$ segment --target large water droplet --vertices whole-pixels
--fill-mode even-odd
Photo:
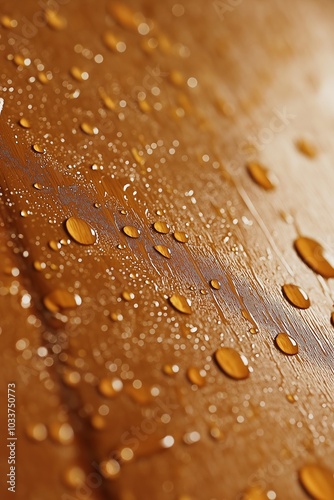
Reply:
[[[188,242],[189,237],[188,236],[185,232],[179,231],[175,231],[173,237],[174,235],[175,240],[181,243],[185,243]]]
[[[303,261],[313,270],[325,278],[334,278],[333,256],[327,255],[325,250],[319,243],[312,239],[307,237],[299,237],[294,243],[296,251]]]
[[[31,125],[29,121],[25,118],[21,118],[19,121],[20,126],[23,128],[27,129],[31,128]]]
[[[302,485],[307,492],[313,499],[318,500],[334,500],[334,474],[330,470],[325,467],[315,464],[306,465],[299,470],[299,479]]]
[[[307,309],[310,305],[310,300],[308,296],[305,291],[298,286],[293,284],[285,284],[282,288],[283,294],[288,301],[294,306],[301,309]]]
[[[159,233],[164,234],[168,234],[170,230],[170,229],[167,223],[163,221],[158,221],[153,224],[153,228]]]
[[[192,310],[191,306],[188,301],[185,297],[179,294],[175,293],[169,299],[170,302],[173,307],[180,312],[186,314],[191,314]]]
[[[96,242],[96,233],[88,223],[82,219],[75,217],[71,217],[66,220],[66,228],[69,234],[73,239],[75,241],[83,245],[90,245]]]
[[[258,163],[248,163],[247,168],[249,174],[253,180],[255,182],[265,190],[272,190],[277,186],[277,181],[275,177],[269,170]]]
[[[171,257],[171,252],[169,248],[163,245],[157,245],[153,248],[159,253],[166,258],[170,259]]]
[[[136,30],[138,25],[133,11],[126,4],[119,1],[109,2],[108,8],[109,12],[117,23],[122,27],[127,29]]]
[[[216,290],[220,290],[221,286],[221,284],[218,280],[214,279],[212,279],[211,281],[210,279],[210,284],[212,288]]]
[[[45,19],[49,27],[53,29],[58,31],[62,30],[66,28],[67,22],[65,18],[59,14],[56,10],[50,9],[46,9],[44,15],[45,15]]]
[[[140,234],[140,230],[133,226],[126,226],[122,229],[124,233],[125,234],[129,237],[134,238],[139,238]]]
[[[199,387],[203,387],[205,384],[205,376],[203,376],[199,370],[195,367],[189,367],[187,371],[187,377],[191,383],[196,385]]]
[[[61,310],[73,309],[81,305],[82,301],[80,296],[76,294],[71,293],[65,289],[57,288],[48,294],[44,297],[43,302],[44,306],[51,312],[57,312]]]
[[[101,395],[107,398],[112,398],[116,396],[122,389],[123,388],[123,384],[121,380],[117,378],[112,379],[108,378],[104,378],[102,379],[101,379],[98,385],[98,389]]]
[[[239,354],[235,349],[227,347],[223,347],[218,349],[215,353],[215,359],[218,365],[222,370],[226,374],[232,378],[237,380],[241,380],[247,378],[250,374],[248,366],[248,362],[245,356]]]
[[[290,336],[286,333],[280,333],[276,336],[275,341],[276,345],[284,354],[291,355],[296,355],[299,351],[297,342]]]

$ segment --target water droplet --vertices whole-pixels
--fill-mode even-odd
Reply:
[[[163,245],[157,245],[153,248],[159,253],[166,258],[170,259],[171,257],[171,252],[169,248]]]
[[[36,261],[38,260],[34,261],[33,265],[34,269],[38,271],[42,271],[42,270],[46,269],[46,264],[44,262]]]
[[[16,54],[13,59],[13,60],[17,67],[18,66],[24,66],[28,65],[28,60],[25,59],[23,55],[19,54]],[[30,62],[29,63],[30,65]]]
[[[116,105],[115,103],[110,96],[107,95],[105,91],[101,88],[100,90],[99,88],[99,94],[101,98],[103,103],[107,109],[111,110],[115,110],[116,109]]]
[[[49,433],[52,439],[56,442],[63,445],[68,445],[74,442],[74,432],[72,427],[69,423],[65,422],[66,423],[58,422],[53,422],[49,427]]]
[[[132,292],[126,291],[126,290],[122,292],[122,298],[126,301],[128,302],[134,300],[135,296],[136,295]]]
[[[101,379],[98,385],[98,389],[101,395],[107,398],[112,398],[116,396],[122,389],[123,388],[123,384],[121,380],[117,378],[109,379],[111,378],[104,378],[102,379]]]
[[[169,376],[175,376],[179,371],[180,370],[178,365],[174,364],[165,364],[163,367],[163,373],[164,373]]]
[[[289,402],[290,403],[292,404],[296,402],[296,397],[295,399],[294,395],[290,394],[288,394],[287,393],[286,398]]]
[[[6,15],[2,15],[4,16],[1,16],[0,21],[1,24],[4,28],[9,29],[17,27],[18,24],[16,20]]]
[[[291,305],[301,309],[307,309],[310,305],[310,300],[308,296],[305,291],[298,286],[293,284],[285,284],[282,288],[283,296],[289,301]]]
[[[133,11],[124,3],[117,1],[109,2],[108,8],[109,12],[114,19],[120,26],[124,28],[133,30],[137,30],[138,22],[137,22]]]
[[[28,213],[26,210],[21,210],[20,213],[21,216],[24,217],[28,217],[29,214]]]
[[[49,247],[54,251],[59,251],[61,248],[61,244],[58,242],[54,240],[50,240],[48,243]]]
[[[42,184],[38,183],[34,183],[33,186],[34,188],[38,190],[42,190],[43,188]]]
[[[181,231],[175,231],[173,235],[176,241],[180,242],[181,243],[187,243],[189,238],[187,234]]]
[[[96,135],[99,133],[99,129],[97,127],[93,126],[86,122],[82,122],[80,126],[81,130],[87,135],[92,136]]]
[[[33,151],[37,152],[35,153],[43,154],[45,153],[45,149],[40,146],[41,145],[35,144],[32,147]]]
[[[73,240],[80,244],[85,245],[90,245],[95,243],[96,239],[96,233],[88,223],[82,219],[75,217],[71,217],[66,220],[66,229]]]
[[[190,304],[188,300],[183,296],[179,294],[175,293],[169,299],[170,302],[173,307],[180,312],[186,314],[190,314],[192,313],[192,309]]]
[[[44,306],[51,312],[59,312],[60,310],[73,309],[81,305],[82,301],[80,296],[76,294],[71,293],[65,289],[57,288],[51,292],[44,297],[43,302]]]
[[[50,78],[49,79],[47,74],[43,72],[39,72],[37,76],[38,79],[40,83],[45,84],[47,84],[48,83]]]
[[[299,479],[302,485],[309,495],[315,500],[330,500],[334,499],[334,474],[330,470],[325,467],[315,464],[306,465],[299,470]]]
[[[170,448],[174,445],[175,441],[173,437],[169,435],[166,435],[160,442],[162,448],[166,449]]]
[[[124,233],[125,234],[129,237],[134,238],[136,238],[135,239],[140,237],[140,230],[133,226],[126,226],[122,229]]]
[[[46,9],[44,15],[45,15],[45,19],[49,27],[53,29],[58,31],[62,30],[66,28],[67,23],[66,19],[59,14],[56,10],[50,9]]]
[[[64,474],[63,477],[64,484],[68,487],[72,489],[75,489],[80,487],[84,485],[86,479],[86,475],[84,471],[80,467],[76,466],[72,466],[67,469]]]
[[[30,423],[26,428],[26,433],[29,438],[35,441],[39,442],[43,441],[47,438],[47,434],[48,434],[46,426],[42,423]]]
[[[103,33],[103,41],[106,47],[111,51],[117,51],[117,45],[120,41],[120,40],[115,34],[110,31]]]
[[[196,431],[186,433],[183,437],[183,442],[188,445],[190,445],[200,441],[201,437],[200,433]]]
[[[221,284],[218,280],[214,279],[213,278],[210,282],[211,287],[216,290],[220,290],[221,286]]]
[[[268,500],[269,498],[266,492],[259,486],[254,485],[254,486],[249,487],[242,495],[241,500]],[[276,498],[276,497],[277,496],[273,497]]]
[[[326,251],[319,243],[312,239],[307,237],[300,237],[294,241],[294,245],[297,252],[300,257],[311,269],[325,278],[334,278],[334,268],[332,264],[333,260],[333,256],[326,255]],[[331,258],[331,262],[327,259]]]
[[[215,353],[215,359],[218,365],[222,370],[226,374],[232,378],[237,380],[241,380],[247,378],[250,373],[248,367],[248,362],[244,355],[240,355],[235,349],[227,347],[223,347],[218,349]]]
[[[201,375],[201,372],[195,367],[189,367],[187,371],[187,377],[191,383],[196,385],[199,387],[203,387],[205,384],[205,376]]]
[[[86,80],[89,78],[89,74],[85,71],[83,71],[79,68],[75,66],[73,66],[70,71],[71,76],[76,80],[79,82],[81,82]]]
[[[106,428],[107,424],[107,423],[106,419],[102,416],[98,414],[96,414],[91,417],[90,422],[91,426],[96,430],[102,430]]]
[[[296,341],[290,336],[286,333],[280,333],[276,336],[275,341],[275,343],[279,350],[285,354],[290,355],[296,355],[298,352],[298,345]]]
[[[296,142],[296,145],[299,151],[306,156],[310,158],[314,158],[317,154],[317,150],[315,146],[308,141],[304,139],[301,139]]]
[[[119,322],[123,320],[123,315],[121,313],[117,312],[111,312],[110,315],[110,317],[112,321]]]
[[[247,168],[249,174],[253,180],[255,182],[265,190],[272,190],[277,186],[277,181],[275,177],[268,169],[257,163],[248,163]]]
[[[31,125],[29,121],[25,118],[21,118],[19,121],[19,123],[22,128],[26,128],[27,129],[31,128]]]
[[[132,148],[131,151],[132,154],[136,162],[140,165],[144,165],[145,163],[145,159],[141,156],[136,148]]]
[[[168,234],[170,230],[170,228],[168,224],[166,222],[162,221],[158,221],[153,224],[153,229],[154,227],[155,231],[161,234]]]
[[[79,372],[72,370],[68,369],[64,371],[64,373],[62,375],[62,380],[64,384],[70,387],[73,387],[77,386],[80,382],[81,378],[81,376]]]
[[[104,478],[111,480],[117,478],[120,472],[120,463],[113,459],[109,459],[111,460],[104,461],[100,463],[100,471]]]

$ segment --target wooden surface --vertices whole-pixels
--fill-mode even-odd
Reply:
[[[263,498],[287,500],[308,499],[298,479],[298,471],[306,464],[319,464],[334,472],[333,409],[334,374],[333,281],[316,274],[299,257],[293,245],[297,236],[308,236],[334,252],[334,181],[333,166],[334,94],[333,35],[334,5],[330,0],[244,1],[223,12],[221,3],[183,1],[184,12],[172,2],[128,2],[147,36],[139,34],[131,14],[119,18],[106,2],[80,1],[55,2],[56,11],[68,21],[63,30],[56,30],[46,24],[42,6],[32,1],[17,3],[1,0],[1,12],[17,20],[18,26],[0,31],[1,80],[0,97],[5,100],[0,119],[1,258],[0,344],[2,354],[0,423],[6,438],[6,385],[14,380],[17,386],[17,499],[228,500]],[[218,347],[230,347],[247,357],[251,375],[243,381],[226,377],[213,358]],[[73,241],[54,252],[49,242],[69,238],[64,223],[71,215],[86,220],[97,234],[96,244],[84,246]],[[42,297],[60,287],[81,296],[82,305],[57,315],[45,309]],[[98,464],[117,458],[124,447],[133,451],[133,460],[121,461],[120,474],[115,479],[97,477]],[[311,306],[305,310],[296,309],[283,296],[281,286],[291,283],[298,285],[310,296]],[[275,175],[274,190],[265,190],[247,173],[248,162],[258,162]],[[297,356],[285,356],[275,345],[274,338],[283,331],[294,337],[300,349]],[[54,422],[68,422],[74,430],[75,439],[65,446],[51,438]],[[71,489],[63,478],[72,466],[82,467],[86,475],[85,484]],[[168,300],[175,292],[191,300],[191,315],[175,310]],[[43,423],[48,429],[48,437],[38,444],[26,436],[32,423]],[[123,389],[105,398],[100,382],[107,378],[122,380]],[[207,373],[202,387],[191,384],[186,371],[195,366]],[[125,49],[110,51],[103,42],[103,34],[109,30]],[[70,73],[74,65],[89,74],[89,79],[77,82]],[[121,228],[134,225],[142,232],[137,240],[127,237]],[[160,235],[151,226],[157,221],[167,221],[170,233]],[[165,245],[172,251],[170,260],[155,252],[154,245]],[[172,238],[175,230],[187,232],[189,239],[184,245]],[[7,468],[4,437],[1,441],[1,472]],[[91,137],[81,130],[83,122],[100,130]],[[38,82],[38,72],[53,73],[48,84]],[[265,496],[244,496],[256,484]],[[180,367],[173,377],[163,372],[167,364]],[[162,439],[172,435],[175,445],[163,450]],[[18,54],[31,61],[28,66],[14,64]],[[115,109],[108,109],[100,95],[112,98]],[[30,307],[22,307],[20,298],[31,295]],[[17,124],[22,117],[30,121],[29,130]],[[222,283],[218,291],[209,286],[212,278]],[[38,155],[32,148],[35,143],[46,151]],[[36,261],[45,263],[45,269],[36,271]],[[93,428],[91,421],[104,425],[102,431]],[[7,496],[2,473],[0,490]],[[102,54],[102,63],[93,58]]]

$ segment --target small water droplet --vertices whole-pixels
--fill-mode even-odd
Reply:
[[[168,224],[166,222],[162,221],[158,221],[153,224],[153,229],[154,227],[155,231],[161,234],[168,234],[170,230],[170,228]]]
[[[311,269],[325,278],[334,278],[334,268],[332,264],[333,260],[333,256],[326,255],[326,251],[319,243],[312,239],[307,237],[300,237],[294,241],[294,245],[297,252],[300,257]],[[328,258],[331,258],[331,262],[329,262]]]
[[[201,437],[200,433],[196,431],[192,431],[185,434],[184,434],[183,438],[183,442],[188,445],[191,445],[200,441]]]
[[[192,310],[191,306],[188,301],[185,297],[179,294],[175,293],[169,299],[170,302],[173,307],[180,312],[186,314],[191,314]]]
[[[175,376],[179,371],[180,370],[178,365],[174,364],[165,364],[163,367],[163,373],[164,373],[169,376]]]
[[[81,297],[79,295],[71,293],[65,289],[57,288],[49,293],[44,297],[43,302],[44,306],[51,312],[59,312],[60,310],[73,309],[81,305],[82,301]]]
[[[34,188],[38,190],[42,190],[43,188],[42,184],[38,183],[34,183],[33,186]]]
[[[136,148],[132,148],[131,151],[132,155],[136,162],[140,165],[144,165],[145,163],[145,159],[141,156]]]
[[[210,282],[211,287],[216,290],[220,290],[221,286],[221,284],[218,280],[214,279],[213,278]]]
[[[45,149],[40,146],[41,145],[35,144],[32,147],[33,151],[37,152],[35,153],[43,154],[45,153]]]
[[[132,292],[126,290],[122,292],[122,298],[126,301],[128,302],[134,300],[135,296],[136,295]]]
[[[306,156],[310,158],[314,158],[317,154],[317,150],[316,148],[311,142],[304,139],[301,139],[296,142],[296,145],[299,151]]]
[[[289,301],[291,305],[301,309],[306,309],[310,307],[310,300],[308,296],[305,291],[298,286],[293,284],[285,284],[282,288],[283,296]]]
[[[247,168],[249,174],[253,180],[255,182],[265,190],[272,190],[277,186],[277,181],[274,175],[266,168],[258,163],[248,163]]]
[[[202,375],[200,371],[195,367],[189,367],[187,371],[187,377],[191,383],[196,385],[199,387],[203,387],[205,384],[205,376]]]
[[[290,355],[296,355],[299,351],[297,342],[290,336],[286,333],[280,333],[276,336],[275,341],[275,343],[279,350],[285,354]]]
[[[86,122],[82,122],[80,126],[81,129],[86,135],[93,136],[97,135],[99,133],[99,129],[96,127]]]
[[[84,484],[86,479],[86,475],[84,471],[80,467],[76,466],[72,466],[72,467],[67,468],[63,476],[63,480],[65,485],[69,488],[74,489],[82,487]]]
[[[111,312],[110,315],[110,317],[112,321],[119,322],[123,320],[123,315],[121,313],[117,312]]]
[[[44,441],[47,437],[48,434],[46,426],[42,423],[30,423],[26,428],[26,433],[29,438],[35,441],[40,442]]]
[[[89,74],[85,71],[83,71],[79,68],[75,66],[74,66],[70,69],[70,73],[73,78],[79,82],[81,82],[86,80],[89,78]]]
[[[51,79],[51,75],[47,74],[43,72],[39,72],[37,76],[38,79],[40,83],[45,84],[49,83],[49,80]],[[50,78],[49,77],[50,75]]]
[[[249,373],[248,362],[245,356],[239,354],[235,349],[227,347],[223,347],[218,349],[215,353],[215,359],[218,365],[222,370],[226,374],[232,378],[237,380],[241,380],[249,377],[250,371]]]
[[[185,232],[179,231],[175,231],[173,235],[176,241],[181,242],[179,243],[184,243],[188,242],[189,237],[188,236]]]
[[[100,470],[102,475],[105,479],[112,480],[116,478],[117,478],[120,473],[120,463],[113,459],[109,459],[111,460],[104,461],[100,463]]]
[[[66,229],[73,240],[80,244],[85,245],[90,245],[95,243],[96,239],[96,234],[92,227],[84,220],[77,217],[71,217],[66,220]]]
[[[28,217],[29,214],[28,213],[26,210],[21,210],[20,213],[21,216],[24,217]]]
[[[267,494],[260,486],[255,485],[248,488],[247,489],[241,496],[241,500],[269,500],[269,498]],[[276,496],[272,498],[276,498]]]
[[[122,229],[124,233],[124,234],[128,236],[128,237],[135,238],[135,239],[140,237],[140,230],[133,226],[126,226]]]
[[[42,270],[46,269],[46,264],[44,262],[36,261],[38,260],[34,261],[33,265],[34,269],[38,271],[42,271]]]
[[[133,11],[124,3],[117,1],[109,2],[108,8],[109,12],[117,24],[124,28],[133,30],[137,30],[138,23],[136,19]]]
[[[31,128],[31,125],[29,121],[25,118],[20,118],[19,123],[21,127],[27,129]]]
[[[288,394],[287,393],[286,398],[288,401],[288,402],[292,404],[296,402],[296,400],[294,396],[295,395],[290,394]]]
[[[18,24],[16,20],[12,18],[7,15],[4,15],[0,17],[0,22],[3,27],[7,29],[11,29],[17,27]]]
[[[107,398],[112,398],[116,396],[122,389],[123,388],[123,384],[121,380],[117,378],[109,379],[111,378],[105,378],[101,379],[98,385],[98,390],[102,396],[103,396]]]
[[[58,242],[54,240],[50,240],[48,243],[49,247],[54,251],[59,251],[61,248],[61,244]]]
[[[170,259],[171,257],[171,252],[169,248],[163,245],[157,245],[153,248],[159,253],[166,258]]]
[[[53,422],[49,427],[49,433],[52,439],[56,442],[63,445],[68,445],[74,442],[74,432],[72,427],[69,423],[65,422]]]
[[[315,464],[310,464],[302,467],[299,471],[299,479],[302,485],[308,494],[315,500],[330,500],[334,499],[334,473],[325,467]]]
[[[51,9],[46,9],[44,15],[45,15],[45,19],[49,27],[53,29],[58,31],[62,30],[66,28],[67,22],[65,18],[59,14],[60,13],[55,10]]]

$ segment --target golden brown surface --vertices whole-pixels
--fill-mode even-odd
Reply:
[[[0,55],[1,59],[0,116],[1,264],[0,289],[1,407],[1,498],[13,497],[7,489],[7,384],[16,382],[16,499],[29,500],[117,499],[128,500],[273,500],[334,499],[333,326],[334,228],[333,163],[334,5],[331,0],[192,2],[54,0],[49,3],[0,1]]]

